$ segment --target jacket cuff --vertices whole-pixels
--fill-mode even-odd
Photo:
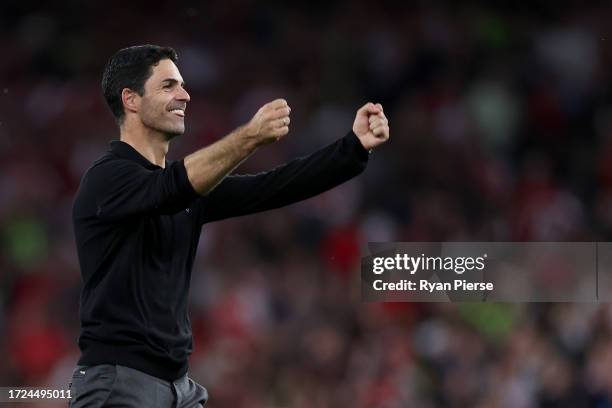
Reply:
[[[360,160],[366,162],[368,161],[369,157],[371,151],[366,150],[363,146],[361,142],[354,132],[351,129],[345,137],[349,142],[352,149]]]

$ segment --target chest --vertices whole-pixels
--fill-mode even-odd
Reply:
[[[188,207],[172,215],[156,215],[143,218],[140,223],[139,234],[141,240],[141,244],[155,253],[162,259],[166,259],[186,256],[194,250],[199,234],[195,211],[193,207]]]

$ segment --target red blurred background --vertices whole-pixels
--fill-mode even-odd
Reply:
[[[205,226],[195,266],[190,297],[195,343],[190,375],[209,389],[212,407],[612,407],[612,310],[608,304],[471,304],[361,303],[359,295],[360,250],[368,241],[607,241],[612,231],[612,99],[611,6],[606,2],[542,2],[505,6],[480,3],[380,1],[311,2],[302,5],[229,0],[222,2],[110,2],[101,3],[69,1],[54,6],[10,1],[0,6],[0,286],[0,384],[65,388],[77,358],[79,275],[70,215],[73,196],[84,171],[119,134],[101,96],[100,83],[104,62],[120,47],[145,43],[174,46],[179,55],[178,64],[191,95],[186,134],[170,146],[173,160],[216,140],[250,118],[260,104],[277,97],[286,97],[292,108],[292,128],[286,140],[259,151],[240,168],[241,172],[259,172],[311,151],[347,133],[357,108],[370,99],[383,104],[391,125],[391,141],[375,152],[364,175],[326,194],[291,207]]]

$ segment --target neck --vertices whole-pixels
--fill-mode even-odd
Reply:
[[[156,130],[146,127],[141,123],[136,124],[130,123],[126,120],[120,127],[120,140],[130,145],[144,157],[152,163],[160,167],[165,168],[165,158],[167,154],[170,140],[166,135]]]

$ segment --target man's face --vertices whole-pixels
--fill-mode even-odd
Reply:
[[[190,98],[184,87],[184,83],[177,67],[170,59],[162,59],[157,65],[152,67],[152,76],[145,82],[144,90],[139,111],[139,115],[143,124],[150,128],[160,131],[170,137],[183,134],[185,130],[184,118],[186,106]]]

